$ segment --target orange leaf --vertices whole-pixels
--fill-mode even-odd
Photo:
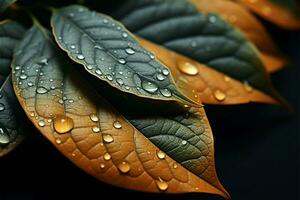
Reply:
[[[300,29],[300,20],[294,13],[283,7],[267,0],[237,0],[237,2],[239,2],[244,5],[252,11],[259,15],[265,19],[283,28],[288,29],[294,30],[295,29]]]
[[[140,43],[148,50],[156,54],[157,58],[167,66],[168,66],[171,71],[178,86],[190,96],[193,94],[194,98],[200,101],[200,100],[205,104],[231,104],[255,102],[278,104],[279,102],[268,95],[261,92],[251,87],[247,83],[242,83],[227,76],[215,70],[184,56],[180,55],[165,48],[140,38],[139,39]]]
[[[279,70],[287,64],[287,60],[281,55],[279,50],[272,40],[270,36],[266,30],[260,22],[246,9],[242,6],[234,2],[226,0],[190,0],[197,8],[200,11],[205,13],[214,12],[221,15],[225,19],[241,30],[248,38],[250,40],[254,43],[261,53],[262,59],[266,68],[268,72],[274,72]]]

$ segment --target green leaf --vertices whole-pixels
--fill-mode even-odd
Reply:
[[[178,90],[172,78],[168,69],[154,57],[151,53],[146,51],[138,42],[131,33],[124,28],[122,24],[105,15],[93,12],[82,6],[73,5],[54,11],[51,22],[56,40],[60,47],[67,52],[70,58],[83,65],[88,72],[124,92],[134,94],[138,96],[155,99],[166,100],[175,100],[187,103],[193,103]]]
[[[217,179],[214,168],[213,147],[212,135],[203,108],[186,110],[171,102],[159,102],[148,99],[143,99],[117,92],[105,84],[106,87],[96,87],[83,80],[84,76],[74,69],[75,66],[62,56],[60,51],[55,46],[49,33],[39,25],[35,24],[26,34],[16,50],[23,50],[23,54],[15,54],[13,65],[13,79],[14,87],[20,102],[31,121],[41,132],[46,137],[66,156],[81,168],[102,181],[125,188],[148,192],[188,193],[193,192],[203,192],[217,194],[228,198],[228,195]],[[99,94],[110,96],[108,100],[113,102],[122,112],[126,113],[136,128],[119,113]],[[127,113],[126,109],[130,109],[127,103],[138,106],[134,109],[135,113]],[[112,95],[112,91],[120,95],[121,99]],[[157,102],[156,109],[151,107],[153,102]],[[67,132],[60,130],[68,126]],[[142,100],[150,102],[142,105]],[[66,120],[73,123],[65,124]],[[146,112],[141,112],[144,107]],[[143,135],[137,128],[143,131]],[[156,138],[161,137],[160,142]],[[167,137],[173,139],[168,141]],[[131,101],[132,97],[136,101]],[[146,125],[150,125],[148,130]],[[150,134],[150,130],[155,132]],[[179,159],[181,163],[176,162]],[[171,107],[164,104],[172,105]],[[57,120],[61,118],[65,120]],[[181,145],[178,149],[177,145]],[[162,151],[166,151],[167,155]]]
[[[208,66],[222,73],[243,83],[245,82],[255,88],[274,97],[279,98],[276,92],[274,92],[266,73],[262,62],[256,50],[250,42],[245,38],[243,34],[217,15],[213,14],[202,14],[187,0],[176,0],[172,1],[164,0],[130,0],[126,6],[118,11],[115,15],[129,30],[138,35],[157,44],[163,45],[163,46]]]
[[[6,10],[9,6],[17,1],[18,0],[0,0],[0,13]]]
[[[25,30],[21,25],[16,22],[7,20],[0,23],[0,86],[1,84],[0,93],[0,157],[6,154],[16,147],[20,143],[24,136],[24,134],[19,114],[20,107],[14,94],[11,81],[10,74],[10,66],[12,58],[14,48],[16,44],[20,39],[25,31]]]

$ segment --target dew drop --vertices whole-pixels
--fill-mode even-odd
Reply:
[[[128,173],[129,172],[131,168],[129,164],[130,163],[128,163],[124,161],[121,163],[117,165],[119,166],[117,166],[120,172],[123,173]]]
[[[93,66],[91,65],[87,65],[87,69],[90,70],[94,69],[93,68]]]
[[[217,19],[216,16],[210,16],[209,19],[210,24],[211,23],[215,23]]]
[[[103,21],[104,24],[107,24],[108,22],[107,18],[106,20],[105,18]]]
[[[94,122],[98,122],[99,120],[99,119],[96,114],[92,114],[89,116],[92,121]]]
[[[173,165],[174,170],[175,169],[179,168],[178,167],[178,166],[175,162]]]
[[[231,78],[227,76],[224,76],[225,83],[226,82],[230,82],[231,80]]]
[[[106,74],[106,78],[110,81],[114,80],[113,79],[112,75],[108,74],[107,76]]]
[[[214,93],[215,98],[219,101],[224,101],[226,97],[226,94],[219,90],[216,90]]]
[[[33,84],[32,82],[28,82],[27,84],[30,88],[31,86],[32,88]]]
[[[151,59],[154,59],[156,57],[152,54],[149,55]]]
[[[6,131],[1,128],[0,129],[0,144],[8,144],[10,141],[10,139]]]
[[[157,80],[161,81],[165,80],[166,77],[162,74],[161,75],[160,73],[156,75]]]
[[[125,64],[126,62],[126,60],[122,58],[117,61],[121,64]]]
[[[156,180],[156,184],[159,190],[164,191],[166,191],[168,188],[168,183],[164,181],[159,177],[157,178],[160,180]]]
[[[171,97],[172,95],[171,91],[168,89],[160,89],[160,93],[165,97]]]
[[[193,76],[198,74],[199,72],[197,67],[193,64],[189,62],[183,62],[179,63],[178,67],[180,71],[188,75],[189,75]]]
[[[122,127],[122,125],[119,121],[115,121],[113,124],[114,128],[119,129],[123,128]]]
[[[116,81],[121,87],[124,83],[122,79],[118,78],[117,77]]]
[[[253,89],[246,80],[244,83],[244,87],[247,92],[249,92],[249,93],[253,91]]]
[[[123,87],[127,90],[130,90],[130,87],[128,86]]]
[[[98,126],[94,126],[93,128],[92,126],[92,131],[96,133],[100,132],[100,128]]]
[[[99,75],[102,75],[102,72],[98,69],[96,69],[95,73]]]
[[[48,64],[48,59],[47,58],[43,58],[43,59],[39,61],[39,64],[46,65]]]
[[[36,91],[38,94],[44,94],[48,92],[48,90],[46,88],[42,87],[38,87]]]
[[[166,158],[166,154],[163,152],[159,150],[158,152],[157,150],[157,157],[160,159],[165,159]]]
[[[55,131],[59,133],[59,134],[63,134],[68,132],[72,130],[74,128],[74,124],[73,119],[64,115],[56,115],[53,121],[53,123]]]
[[[25,74],[21,74],[20,77],[21,80],[23,80],[27,79],[27,75]]]
[[[162,72],[163,75],[168,76],[169,75],[169,71],[167,69],[163,69]]]
[[[196,47],[197,46],[197,42],[196,41],[192,41],[191,44],[192,47]]]
[[[58,138],[54,141],[58,144],[61,144],[62,143],[61,139]]]
[[[70,45],[71,50],[72,49],[75,49],[77,47],[74,45]]]
[[[182,145],[186,145],[187,143],[186,139],[185,141],[184,139],[181,143]]]
[[[31,111],[30,114],[31,117],[34,117],[35,116],[35,112],[33,111]]]
[[[105,161],[106,160],[107,161],[111,159],[111,155],[109,153],[105,153],[103,157]]]
[[[77,58],[80,60],[86,59],[85,58],[82,54],[78,54],[80,55],[77,55]]]
[[[15,66],[15,70],[17,71],[21,69],[21,66],[17,66],[19,65]]]
[[[0,111],[4,111],[5,109],[5,107],[3,103],[0,103]]]
[[[105,168],[105,164],[101,163],[100,166],[101,169],[104,169]]]
[[[104,137],[103,138],[104,142],[109,143],[113,142],[114,140],[114,139],[111,135],[107,134],[102,136]]]
[[[157,85],[148,81],[143,81],[142,84],[142,88],[148,92],[151,93],[155,93],[158,89]]]
[[[125,32],[123,32],[122,35],[123,38],[127,38],[128,36],[129,35]]]
[[[132,55],[136,52],[131,48],[127,48],[126,50],[125,48],[126,53],[130,55]]]
[[[40,127],[44,127],[46,124],[44,120],[40,120],[38,123],[38,124]]]

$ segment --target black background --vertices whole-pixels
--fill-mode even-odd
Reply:
[[[291,60],[291,64],[283,70],[272,75],[272,79],[276,88],[291,104],[294,108],[294,112],[289,112],[283,109],[269,105],[251,104],[236,106],[206,106],[206,110],[212,126],[215,138],[216,164],[219,178],[234,200],[300,200],[299,184],[300,176],[299,160],[300,108],[300,33],[284,31],[267,24],[269,30],[282,50]],[[128,191],[106,185],[96,180],[83,172],[65,158],[47,141],[33,129],[25,142],[8,155],[0,159],[0,200],[7,200],[18,199],[22,200],[45,199],[86,199],[127,198],[144,200],[177,199],[221,199],[218,197],[200,195],[188,196],[177,195],[172,196],[149,194]]]

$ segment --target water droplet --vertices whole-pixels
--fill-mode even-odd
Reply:
[[[196,41],[192,41],[191,44],[192,47],[197,47],[197,42]]]
[[[113,79],[112,75],[108,74],[107,76],[106,74],[106,78],[110,81],[114,80]]]
[[[70,45],[71,50],[72,49],[75,49],[77,47],[74,45]]]
[[[82,54],[78,54],[80,55],[77,55],[77,58],[80,60],[86,59],[85,58]]]
[[[27,84],[30,88],[31,86],[32,88],[33,84],[32,82],[28,82]]]
[[[111,159],[111,155],[109,153],[105,153],[103,157],[105,161],[106,160],[107,161]]]
[[[209,19],[210,24],[211,23],[215,23],[217,19],[216,16],[210,16]]]
[[[157,150],[157,157],[160,159],[165,159],[166,158],[166,154],[163,152],[159,150],[158,152]]]
[[[168,89],[160,89],[160,93],[165,97],[171,97],[172,95],[171,91]]]
[[[130,87],[128,86],[123,87],[127,90],[130,90]]]
[[[94,126],[93,128],[92,126],[92,131],[96,133],[100,132],[100,128],[98,126]]]
[[[122,35],[123,38],[127,38],[128,36],[129,35],[125,32],[123,32]]]
[[[152,54],[149,55],[151,59],[154,59],[156,57]]]
[[[62,134],[66,133],[70,131],[74,128],[74,124],[73,119],[64,115],[56,115],[53,121],[53,123],[55,131],[61,134]]]
[[[173,165],[174,170],[175,169],[179,168],[178,167],[178,166],[175,162]]]
[[[117,61],[121,64],[125,64],[126,62],[126,60],[122,58]]]
[[[0,130],[0,144],[8,144],[10,141],[10,139],[8,135],[6,130],[3,130],[1,127]]]
[[[99,119],[96,114],[92,114],[91,113],[90,118],[93,122],[98,122],[99,120]]]
[[[103,21],[104,24],[107,24],[108,22],[107,18],[106,20],[105,18]]]
[[[3,103],[0,103],[0,111],[6,110],[5,109],[5,107]]]
[[[156,75],[156,78],[160,81],[166,80],[164,79],[166,78],[162,73],[161,75],[160,73]]]
[[[39,64],[46,65],[48,64],[48,59],[47,58],[43,58],[43,59],[39,61]]]
[[[231,80],[231,78],[227,76],[224,76],[225,83],[226,82],[230,82]]]
[[[103,48],[99,45],[95,45],[94,48],[96,49],[103,50]]]
[[[53,85],[49,87],[51,88],[49,89],[51,89],[53,90],[57,88]]]
[[[166,191],[168,188],[168,183],[164,181],[159,177],[157,178],[160,180],[156,180],[156,184],[159,190],[164,191]]]
[[[58,138],[54,141],[58,144],[61,144],[62,143],[61,139]]]
[[[100,166],[101,169],[105,168],[105,164],[101,163]]]
[[[31,111],[30,114],[31,117],[34,117],[35,116],[35,112],[33,111]]]
[[[95,73],[99,75],[102,75],[102,72],[98,69],[96,69]]]
[[[226,94],[219,90],[216,90],[214,93],[215,98],[219,101],[224,101],[226,97]]]
[[[179,70],[184,73],[188,75],[189,75],[193,76],[198,74],[199,72],[197,67],[193,64],[189,62],[180,62],[178,66]]]
[[[38,124],[40,127],[44,127],[46,124],[44,120],[40,120],[38,123]]]
[[[123,128],[122,127],[122,125],[119,121],[115,121],[113,124],[114,128],[119,129]]]
[[[157,85],[148,81],[143,81],[142,84],[142,88],[148,92],[151,93],[155,93],[158,89]]]
[[[38,87],[36,91],[38,94],[44,94],[48,92],[48,90],[46,88],[42,87]]]
[[[169,75],[169,71],[167,69],[163,69],[162,72],[163,75],[168,76]]]
[[[91,65],[87,65],[87,69],[90,70],[94,69],[93,68],[93,66]]]
[[[15,66],[15,70],[17,71],[21,69],[21,66],[17,66],[19,65]]]
[[[104,142],[109,143],[113,142],[114,140],[114,139],[111,135],[107,134],[102,136],[104,137],[103,138]]]
[[[132,55],[136,52],[131,48],[127,48],[126,50],[125,48],[126,53],[130,55]]]
[[[181,143],[182,145],[186,145],[187,143],[186,139],[185,141],[184,139]]]
[[[120,172],[124,173],[128,173],[129,172],[131,168],[129,164],[127,162],[123,161],[122,163],[118,164],[118,168]]]
[[[27,75],[25,74],[21,74],[20,77],[21,80],[23,80],[27,79]]]
[[[247,92],[249,92],[249,93],[253,91],[253,89],[246,80],[244,83],[244,87]]]
[[[117,77],[116,81],[121,87],[124,83],[122,79],[118,78]]]

